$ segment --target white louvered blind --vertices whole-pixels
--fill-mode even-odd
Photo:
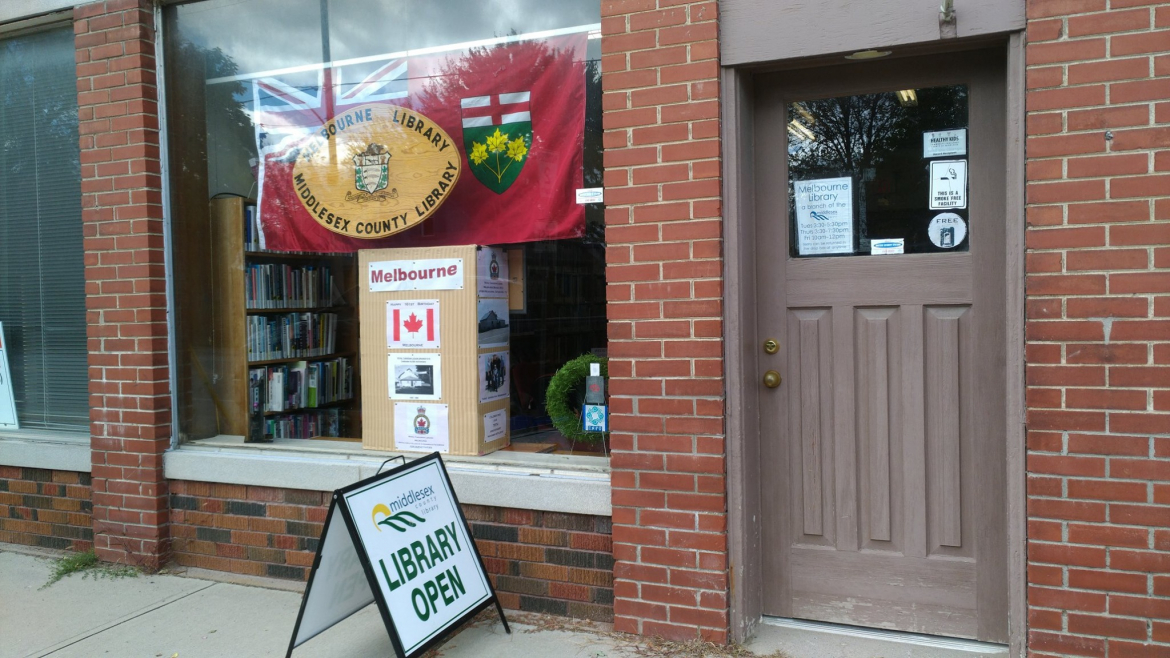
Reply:
[[[22,428],[87,431],[89,423],[85,299],[76,78],[72,29],[64,28],[0,40],[0,320],[4,328],[19,422]]]

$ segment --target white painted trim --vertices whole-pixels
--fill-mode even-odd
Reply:
[[[55,12],[63,12],[67,10],[71,18],[72,10],[77,0],[3,0],[0,4],[0,23],[43,16]]]
[[[90,472],[92,467],[90,437],[86,434],[76,434],[27,431],[6,431],[0,438],[0,465],[8,466],[47,469],[80,472]]]
[[[165,454],[164,469],[166,479],[327,491],[332,491],[376,474],[383,463],[400,453],[363,450],[329,441],[297,440],[258,445],[243,443],[241,437],[218,437],[211,439],[187,443]],[[611,516],[610,477],[608,460],[592,457],[522,453],[496,453],[481,457],[443,457],[461,503],[605,516]],[[420,455],[406,453],[407,460]]]
[[[968,652],[984,656],[991,654],[1008,656],[1007,645],[905,632],[860,627],[822,622],[817,622],[764,616],[762,623],[770,626],[883,641],[955,651]]]

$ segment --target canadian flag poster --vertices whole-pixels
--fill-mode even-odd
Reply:
[[[387,340],[389,349],[436,349],[440,347],[439,300],[401,300],[387,302]]]

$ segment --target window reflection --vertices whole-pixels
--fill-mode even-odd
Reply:
[[[856,255],[966,251],[967,222],[966,183],[968,91],[965,85],[958,85],[799,101],[787,105],[791,244],[792,256]]]

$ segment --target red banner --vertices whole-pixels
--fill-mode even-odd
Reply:
[[[319,72],[317,85],[295,85],[277,76],[253,80],[253,114],[262,161],[260,167],[259,229],[262,249],[284,251],[349,252],[366,248],[476,244],[503,244],[582,237],[584,230],[584,206],[576,203],[575,190],[583,186],[583,143],[585,108],[585,54],[587,34],[583,32],[539,40],[529,40],[381,61],[363,66],[336,67]],[[366,241],[332,232],[313,219],[299,198],[292,171],[298,152],[325,122],[355,106],[380,102],[408,108],[430,119],[449,135],[462,158],[462,174],[439,208],[427,220],[391,237]],[[376,174],[367,183],[377,185]]]

